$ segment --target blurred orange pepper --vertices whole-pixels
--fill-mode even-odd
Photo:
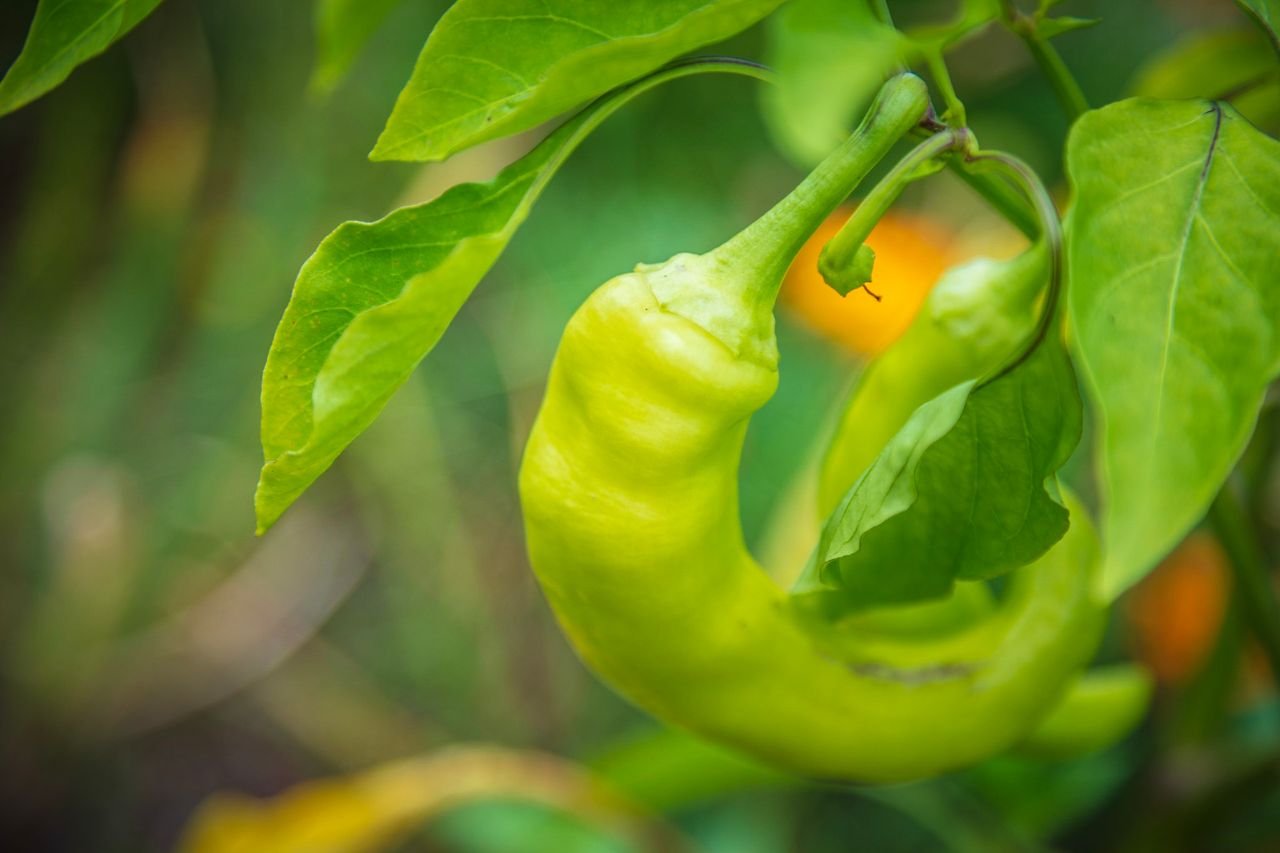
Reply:
[[[1203,531],[1192,534],[1126,598],[1126,610],[1132,630],[1136,656],[1154,671],[1159,682],[1175,684],[1187,681],[1204,661],[1218,633],[1225,611],[1229,588],[1226,558],[1217,540]]]
[[[832,214],[806,243],[794,260],[786,276],[781,293],[782,301],[806,326],[859,355],[873,356],[884,350],[906,330],[933,285],[956,258],[957,248],[951,231],[935,221],[916,214],[891,212],[881,219],[866,242],[875,252],[874,276],[868,288],[881,298],[878,302],[867,289],[858,289],[843,297],[827,285],[818,270],[817,263],[822,247],[836,235],[853,210],[845,206]]]

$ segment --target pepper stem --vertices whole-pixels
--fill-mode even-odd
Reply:
[[[929,105],[927,85],[915,74],[903,73],[885,82],[859,127],[841,146],[819,164],[795,189],[751,225],[707,256],[718,266],[738,272],[733,278],[749,308],[771,313],[784,273],[806,240],[889,151],[895,143],[921,121]]]
[[[970,145],[972,137],[965,128],[956,128],[941,131],[918,145],[893,167],[865,197],[834,238],[823,248],[819,260],[819,270],[828,284],[843,294],[870,281],[870,250],[865,244],[875,226],[891,207],[908,184],[922,175],[939,156],[947,152]]]
[[[966,168],[990,168],[1002,172],[1021,188],[1034,207],[1039,220],[1041,237],[1049,251],[1050,267],[1049,280],[1041,316],[1036,328],[1019,353],[998,372],[980,381],[979,388],[999,378],[1027,360],[1048,335],[1058,317],[1060,297],[1063,283],[1063,255],[1064,247],[1061,224],[1051,196],[1033,169],[1014,155],[998,151],[978,151],[968,155],[965,160]]]

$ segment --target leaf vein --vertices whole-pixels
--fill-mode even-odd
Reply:
[[[1095,218],[1100,218],[1123,204],[1144,193],[1154,189],[1179,176],[1185,171],[1202,165],[1201,159],[1197,158],[1172,171],[1165,174],[1153,181],[1131,189],[1110,200],[1094,213]]]
[[[1163,429],[1162,416],[1169,381],[1168,366],[1171,342],[1174,336],[1177,319],[1177,304],[1180,296],[1184,263],[1195,220],[1199,213],[1210,170],[1219,141],[1222,121],[1222,110],[1220,104],[1214,103],[1215,122],[1202,169],[1193,194],[1177,252],[1177,260],[1174,271],[1165,323],[1165,332],[1158,371],[1157,394],[1152,420],[1153,432],[1149,448],[1158,447],[1160,435]],[[1152,464],[1153,456],[1148,452],[1148,465]]]
[[[1197,213],[1196,219],[1208,240],[1210,245],[1237,279],[1247,287],[1243,288],[1253,297],[1255,302],[1259,302],[1257,291],[1257,283],[1243,272],[1220,243],[1210,224],[1201,214]]]
[[[417,92],[417,96],[421,97],[434,92],[449,95],[457,96],[481,105],[476,111],[487,108],[495,102],[487,100],[470,92],[449,87],[437,86],[428,86],[422,88]]]
[[[1229,156],[1228,151],[1222,150],[1221,156],[1237,177],[1243,187],[1260,209],[1273,218],[1280,218],[1280,212],[1270,206],[1259,196],[1250,183],[1236,165],[1233,157]]]
[[[526,78],[512,69],[502,66],[497,63],[482,57],[459,54],[443,54],[437,58],[437,61],[454,60],[489,67],[509,77],[525,87],[532,87],[531,82]]]
[[[603,41],[613,40],[613,36],[603,31],[576,20],[551,13],[539,15],[478,16],[459,21],[457,25],[493,22],[548,21],[571,27],[598,37]]]

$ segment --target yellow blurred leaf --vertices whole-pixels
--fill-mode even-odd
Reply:
[[[403,760],[346,777],[302,783],[269,800],[257,800],[237,794],[215,794],[196,811],[179,846],[178,853],[366,853],[384,848],[408,831],[447,810],[481,799],[514,797],[561,809],[607,829],[624,833],[649,850],[687,850],[689,846],[665,825],[646,820],[638,808],[584,769],[549,754],[484,746],[459,746],[419,758]]]

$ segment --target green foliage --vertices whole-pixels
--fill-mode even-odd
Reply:
[[[588,107],[487,184],[459,184],[431,202],[399,210],[374,223],[346,222],[326,238],[302,269],[270,350],[263,378],[262,441],[265,459],[255,499],[259,530],[264,532],[372,421],[421,359],[431,350],[481,278],[488,272],[556,170],[589,132],[629,99],[665,81],[712,70],[759,76],[760,69],[743,63],[707,60],[662,71]]]
[[[853,391],[823,463],[819,481],[819,509],[824,515],[833,510],[886,444],[918,408],[949,389],[996,370],[1035,329],[1035,304],[1047,274],[1047,252],[1039,245],[1007,262],[979,258],[948,271],[934,287],[910,327],[896,343],[869,365]]]
[[[1082,672],[1058,706],[1042,720],[1037,728],[1019,747],[1021,754],[1050,759],[1064,759],[1093,753],[1119,740],[1136,726],[1146,712],[1153,687],[1152,675],[1140,665],[1122,663]]]
[[[642,3],[591,4],[549,3],[533,15],[528,4],[516,0],[458,0],[435,26],[371,156],[375,160],[440,160],[477,143],[529,129],[612,88],[636,78],[693,49],[725,39],[758,21],[778,6],[781,0],[658,0]]]
[[[59,85],[75,67],[99,54],[134,27],[159,5],[162,0],[40,0],[23,50],[0,82],[0,115],[13,111]]]
[[[1261,134],[1226,104],[1131,99],[1088,113],[1074,127],[1067,147],[1067,165],[1075,194],[1068,225],[1069,291],[1077,354],[1100,412],[1098,473],[1106,494],[1104,585],[1113,597],[1146,574],[1203,514],[1239,457],[1253,429],[1266,386],[1280,366],[1280,295],[1275,286],[1276,258],[1280,256],[1280,143]]]
[[[901,63],[928,72],[938,113],[962,124],[968,100],[977,136],[1010,146],[1056,178],[1066,123],[1019,61],[1019,35],[1056,92],[1071,94],[1069,69],[1045,40],[1088,25],[1054,7],[1106,14],[1104,28],[1068,40],[1090,96],[1114,98],[1136,67],[1130,93],[1169,99],[1220,97],[1272,137],[1280,129],[1280,2],[1239,0],[1236,30],[1187,31],[1202,24],[1147,0],[460,1],[451,16],[472,22],[423,50],[432,23],[449,3],[395,0],[204,0],[162,11],[164,19],[104,60],[88,65],[157,6],[159,0],[20,0],[0,5],[0,41],[14,58],[36,9],[26,48],[0,83],[0,130],[12,166],[0,216],[0,564],[20,566],[0,604],[13,619],[5,655],[9,726],[31,784],[14,788],[10,811],[37,818],[22,836],[38,847],[71,832],[83,847],[171,847],[175,783],[200,766],[204,786],[273,790],[322,765],[336,775],[293,823],[310,841],[330,830],[349,837],[370,789],[359,784],[337,797],[342,773],[451,742],[536,739],[588,754],[634,718],[635,711],[573,659],[527,575],[512,484],[521,441],[563,323],[588,283],[674,248],[698,248],[718,240],[792,181],[762,137],[747,88],[697,84],[634,112],[590,145],[530,223],[519,223],[587,125],[483,185],[468,185],[374,223],[349,223],[330,234],[297,282],[298,291],[271,353],[262,437],[278,456],[266,465],[263,500],[276,515],[395,394],[392,405],[326,484],[343,512],[302,507],[265,541],[252,543],[245,491],[259,463],[257,382],[280,302],[306,251],[354,210],[387,211],[391,200],[462,180],[476,160],[426,170],[370,165],[363,158],[417,56],[451,93],[422,92],[416,80],[404,102],[464,113],[505,84],[501,72],[543,51],[529,87],[496,92],[491,131],[485,121],[432,129],[434,157],[510,133],[576,106],[707,37],[748,24],[747,8],[779,7],[765,18],[779,88],[764,92],[765,118],[780,149],[803,163],[838,145],[871,90]],[[1202,115],[1173,103],[1137,117],[1124,134],[1091,113],[1073,147],[1090,161],[1072,169],[1087,216],[1072,214],[1072,266],[1093,310],[1075,314],[1090,374],[1109,533],[1132,531],[1145,557],[1112,568],[1123,574],[1150,565],[1231,471],[1206,521],[1225,545],[1233,590],[1216,646],[1191,684],[1162,683],[1161,705],[1134,743],[1063,761],[1062,755],[1106,746],[1146,710],[1143,678],[1087,675],[1011,752],[932,782],[833,791],[682,733],[626,745],[596,766],[641,806],[670,815],[691,847],[764,853],[859,849],[1042,850],[1067,845],[1148,849],[1273,849],[1278,801],[1276,695],[1245,664],[1258,646],[1275,662],[1280,614],[1269,587],[1279,538],[1274,484],[1279,409],[1269,407],[1236,464],[1275,367],[1277,148],[1227,110],[1217,138]],[[935,288],[905,337],[867,367],[779,311],[780,391],[746,430],[739,514],[767,565],[790,580],[817,534],[812,510],[812,445],[841,377],[862,372],[822,472],[824,516],[923,404],[992,373],[1033,330],[1046,253],[952,269]],[[1068,597],[1047,591],[1027,630],[974,652],[1020,587],[1044,574],[1042,565],[1014,572],[1007,585],[958,581],[950,598],[856,612],[836,632],[858,654],[822,660],[839,674],[879,680],[891,699],[832,702],[819,677],[764,685],[801,708],[836,706],[837,734],[865,711],[883,733],[865,751],[937,730],[933,688],[983,686],[997,645],[1032,669],[1064,664],[1027,650]],[[510,850],[617,850],[647,847],[569,814],[502,800],[460,809],[405,845]],[[638,634],[642,666],[668,658],[696,669],[691,705],[716,705],[740,675],[758,673],[775,658],[759,622],[727,620],[704,644],[662,619]],[[1003,238],[953,192],[912,194],[935,225],[961,231],[962,248]],[[473,20],[501,10],[587,7],[599,29],[622,37],[584,46],[549,22]],[[511,286],[496,287],[434,343],[483,273],[503,251]],[[1118,609],[1103,661],[1153,644],[1117,642],[1151,631]],[[995,33],[948,71],[943,51],[1000,18],[1011,33]],[[710,605],[677,595],[697,621],[732,608],[733,584],[711,584]],[[642,587],[653,559],[621,583],[639,611],[674,584]],[[733,674],[705,676],[741,638],[766,638]],[[1057,561],[1062,581],[1092,582],[1092,559],[1079,546]],[[1009,704],[981,709],[967,735],[1009,730]],[[1214,595],[1177,611],[1179,631],[1216,616]],[[186,748],[208,742],[229,756],[253,754],[228,771]],[[952,21],[895,31],[886,20],[956,12]],[[668,560],[683,581],[714,565],[710,560]],[[885,523],[919,524],[926,494]],[[779,721],[726,700],[725,717]],[[671,16],[623,33],[603,21]],[[1118,424],[1140,456],[1107,449]],[[904,567],[897,552],[876,568],[893,584]],[[790,726],[829,753],[836,737]],[[426,350],[434,353],[426,370],[394,389]],[[1069,502],[1072,530],[1088,529],[1088,513]],[[957,427],[923,450],[917,475]],[[129,816],[167,815],[157,834]],[[656,504],[690,491],[661,483]],[[1125,801],[1160,801],[1160,810],[1116,808]],[[997,203],[1016,222],[1022,195]],[[162,771],[133,779],[139,757]],[[601,239],[584,250],[583,216]],[[37,109],[19,109],[67,80]]]
[[[1261,127],[1280,125],[1280,66],[1275,52],[1263,34],[1255,28],[1242,28],[1198,33],[1177,43],[1145,65],[1139,72],[1132,86],[1132,94],[1167,99],[1230,97],[1232,104],[1242,115]]]
[[[952,20],[901,31],[882,19],[871,2],[848,2],[844,0],[794,0],[768,20],[769,45],[768,62],[778,73],[778,84],[762,92],[763,113],[777,144],[789,157],[806,166],[813,165],[835,147],[887,77],[911,61],[927,61],[937,70],[944,51],[978,32],[1000,16],[1000,4],[991,0],[965,0]]]
[[[917,47],[927,49],[939,49],[955,44],[984,26],[1000,17],[1002,9],[1002,0],[961,0],[956,11],[951,20],[929,25],[922,26],[905,31],[909,38]]]
[[[963,382],[917,409],[850,490],[823,529],[815,555],[794,593],[832,616],[857,608],[922,600],[946,595],[955,580],[989,578],[1030,563],[1065,534],[1069,516],[1059,497],[1055,475],[1079,441],[1081,413],[1070,363],[1057,337],[1051,334],[1027,356],[986,383]]]
[[[1115,749],[1066,761],[1047,761],[1028,758],[1015,753],[999,757],[964,772],[960,782],[974,791],[980,801],[993,805],[1002,818],[1001,825],[1006,832],[1024,838],[1052,838],[1097,810],[1110,800],[1129,779],[1134,761],[1125,751]],[[1037,845],[1032,850],[1043,851],[1044,847]]]
[[[1266,32],[1276,50],[1280,53],[1280,0],[1235,0],[1241,9]]]
[[[1046,17],[1039,21],[1036,26],[1037,33],[1043,38],[1051,38],[1066,33],[1094,26],[1099,23],[1100,19],[1085,18],[1066,16],[1052,18]]]
[[[316,55],[311,81],[312,91],[326,92],[335,87],[348,72],[362,49],[391,12],[403,0],[318,0],[315,10]]]
[[[762,106],[772,134],[782,149],[799,163],[813,165],[838,145],[891,71],[901,62],[900,33],[876,20],[869,3],[840,0],[793,0],[768,20],[769,48],[766,62],[778,72],[778,84],[762,90]]]
[[[642,853],[641,848],[619,832],[607,832],[608,827],[594,826],[582,817],[544,805],[534,800],[506,797],[479,801],[447,812],[435,820],[424,834],[435,841],[434,846],[465,853],[546,853],[553,850],[559,853]]]

